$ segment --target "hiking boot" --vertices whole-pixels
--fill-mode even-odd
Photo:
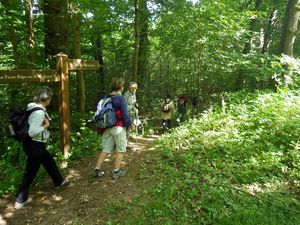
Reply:
[[[105,173],[103,173],[105,172],[100,170],[102,169],[94,169],[93,176],[93,177],[98,178],[102,177],[102,175],[103,177]]]
[[[30,197],[28,197],[27,200],[22,203],[16,202],[14,204],[14,209],[17,209],[15,210],[23,208],[26,204],[32,201],[32,198]]]
[[[122,170],[120,169],[117,171],[113,171],[113,175],[112,178],[115,179],[119,178],[120,177],[125,176],[126,172],[126,170]]]

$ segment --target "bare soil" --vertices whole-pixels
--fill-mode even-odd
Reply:
[[[123,204],[129,203],[136,197],[141,195],[143,191],[151,182],[151,177],[141,177],[141,169],[146,168],[151,166],[154,152],[151,147],[152,143],[157,137],[153,135],[143,138],[139,137],[131,141],[134,148],[128,150],[124,156],[123,167],[128,170],[126,176],[116,180],[112,180],[111,176],[114,160],[114,154],[107,159],[103,166],[106,173],[104,177],[98,178],[93,178],[91,174],[98,155],[87,157],[70,164],[64,173],[71,181],[71,185],[59,189],[55,189],[49,177],[47,177],[41,182],[30,188],[30,195],[34,200],[27,204],[24,208],[17,210],[13,210],[13,196],[9,196],[1,199],[0,212],[0,225],[77,225],[81,224],[88,225],[99,225],[104,224],[113,219],[122,220],[122,215],[117,213],[113,208],[117,201]],[[125,216],[130,217],[130,215]]]

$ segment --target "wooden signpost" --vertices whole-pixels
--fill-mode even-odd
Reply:
[[[70,119],[69,80],[69,71],[88,70],[98,70],[100,66],[99,61],[95,60],[69,59],[67,55],[60,52],[56,57],[57,62],[56,66],[56,70],[0,70],[0,84],[9,83],[24,83],[47,82],[59,82],[59,105],[60,125],[60,129],[61,149],[63,153],[65,158],[69,157],[71,149],[71,143],[70,134],[71,130]]]
[[[0,70],[0,83],[25,83],[44,82],[59,82],[59,76],[56,70]]]

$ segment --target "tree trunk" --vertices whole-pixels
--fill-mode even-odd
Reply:
[[[96,48],[95,49],[95,59],[99,61],[100,67],[98,73],[97,83],[99,88],[98,94],[98,98],[103,98],[106,93],[105,88],[106,87],[105,82],[105,78],[104,63],[102,49],[103,49],[102,46],[101,36],[99,35],[98,34],[96,41],[95,39],[95,44]]]
[[[44,17],[45,39],[45,52],[46,56],[49,61],[51,67],[54,68],[55,66],[55,62],[56,61],[52,60],[55,55],[61,52],[68,54],[68,21],[69,19],[67,11],[67,0],[44,0],[44,6],[43,4],[44,13]]]
[[[277,9],[273,9],[269,17],[268,24],[263,35],[263,40],[262,49],[261,51],[263,54],[267,52],[268,51],[272,33],[276,24],[276,23],[278,16],[278,11]]]
[[[132,75],[130,80],[135,82],[137,81],[138,65],[139,58],[140,42],[140,13],[141,15],[140,8],[140,0],[136,0],[134,1],[135,7],[135,42],[134,49],[133,60]]]
[[[33,23],[33,9],[32,11],[33,0],[25,0],[24,2],[25,10],[26,26],[27,30],[27,34],[28,52],[28,68],[32,68],[31,69],[35,67],[34,60],[34,48],[35,44],[34,40]]]
[[[77,59],[81,59],[81,47],[80,38],[81,40],[80,33],[80,23],[76,10],[77,8],[76,3],[71,3],[70,5],[71,17],[71,21],[73,37],[73,57]],[[77,76],[77,112],[81,113],[82,115],[85,111],[85,82],[84,75],[83,71],[78,71],[76,72]]]
[[[286,8],[284,20],[283,19],[282,33],[279,50],[279,54],[285,54],[291,56],[293,56],[293,48],[294,44],[297,34],[298,26],[298,22],[300,14],[300,9],[299,11],[300,4],[300,0],[289,0]]]
[[[150,13],[147,7],[147,0],[141,0],[141,4],[140,27],[140,42],[138,56],[138,61],[137,72],[140,85],[138,86],[142,87],[145,80],[147,76],[147,70],[148,60],[149,50],[148,29],[148,22],[150,15]]]

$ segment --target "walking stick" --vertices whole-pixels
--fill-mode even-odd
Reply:
[[[136,113],[136,119],[135,117],[136,123],[136,127],[135,128],[136,132],[136,136],[135,140],[136,138],[136,143],[135,143],[137,147],[138,139],[137,141],[138,137],[137,139],[138,133],[138,125],[139,127],[138,120],[138,116]]]

